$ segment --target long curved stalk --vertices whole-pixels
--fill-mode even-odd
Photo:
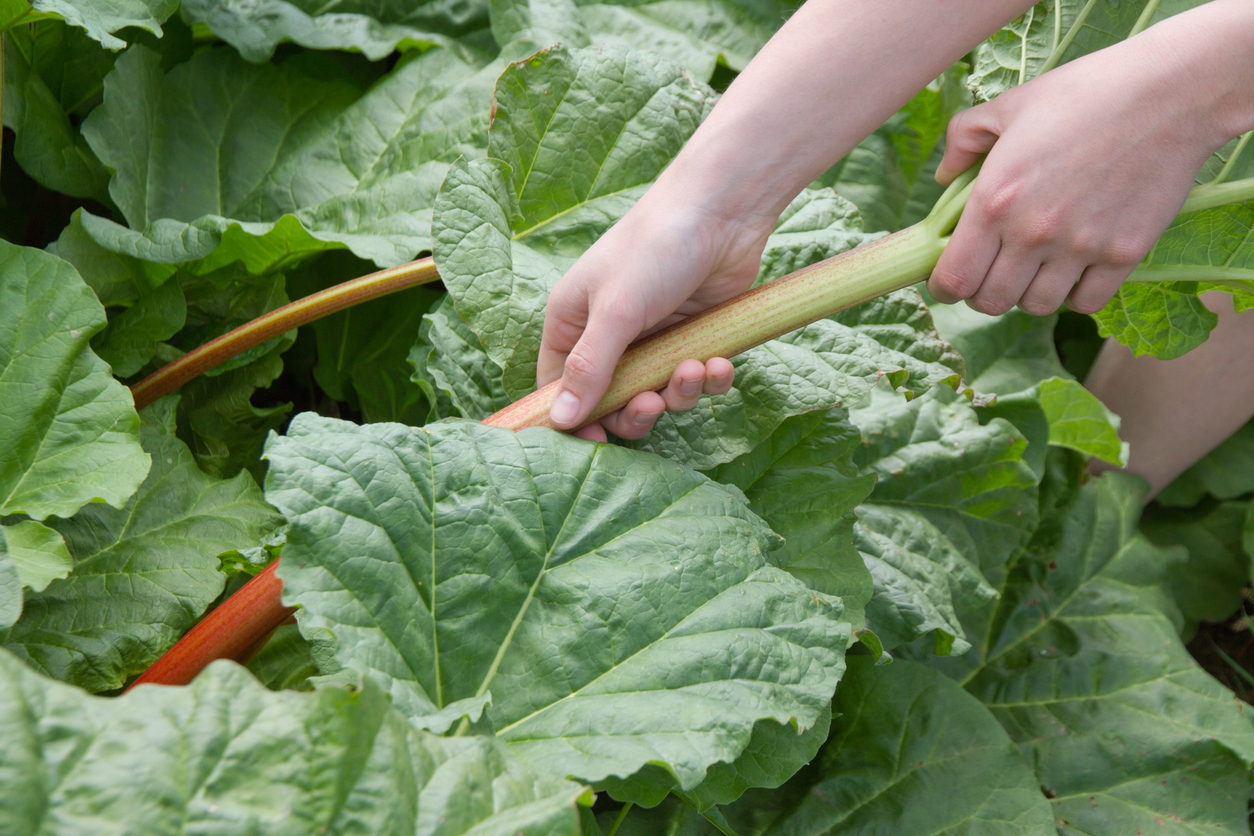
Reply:
[[[132,386],[131,390],[136,409],[141,409],[207,371],[246,351],[297,327],[358,304],[415,286],[437,281],[439,277],[432,258],[428,257],[373,273],[313,294],[267,313],[182,356]]]
[[[954,181],[924,221],[750,291],[632,345],[619,362],[609,391],[593,412],[590,421],[618,409],[639,392],[663,387],[679,361],[691,358],[730,357],[814,321],[927,278],[939,258],[971,192],[975,170]],[[281,603],[282,581],[276,575],[277,560],[182,638],[135,683],[184,684],[216,658],[240,658],[255,648],[294,611]],[[557,386],[552,383],[487,418],[481,423],[516,430],[536,426],[550,426],[548,414]],[[1215,188],[1201,185],[1192,191],[1187,207],[1220,205]],[[1222,184],[1226,194],[1240,200],[1251,199],[1254,180]],[[1143,268],[1133,277],[1168,276],[1161,268]],[[262,342],[293,326],[288,324],[257,342]],[[1215,276],[1215,280],[1237,281],[1233,276]]]

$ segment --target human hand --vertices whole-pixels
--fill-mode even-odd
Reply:
[[[625,348],[639,337],[688,317],[746,290],[756,278],[764,245],[772,226],[764,219],[727,218],[685,205],[682,198],[664,184],[657,185],[582,256],[553,289],[548,302],[537,370],[537,382],[540,387],[560,377],[563,382],[551,413],[554,424],[563,430],[580,426],[607,391],[616,363]],[[702,394],[723,394],[731,388],[734,370],[727,358],[713,358],[704,363],[691,358],[678,366],[663,391],[639,393],[622,409],[577,432],[580,437],[605,441],[607,430],[624,439],[644,437],[664,410],[691,410]]]
[[[1082,313],[1094,313],[1108,302],[1179,211],[1202,164],[1231,137],[1223,80],[1198,69],[1207,59],[1189,50],[1210,49],[1209,39],[1188,31],[1189,20],[1161,24],[1127,41],[1068,63],[953,118],[937,180],[946,183],[988,153],[964,212],[929,282],[930,293],[943,303],[965,299],[972,309],[998,315],[1015,306],[1037,316],[1052,313],[1064,303]]]

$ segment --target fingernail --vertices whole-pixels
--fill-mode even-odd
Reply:
[[[580,400],[570,392],[562,390],[556,397],[551,407],[550,418],[556,425],[569,425],[575,421],[580,409]]]
[[[703,380],[685,380],[680,382],[680,390],[682,395],[687,398],[693,397],[700,394],[703,384]]]
[[[634,420],[635,425],[639,427],[649,427],[660,417],[661,412],[636,413]]]

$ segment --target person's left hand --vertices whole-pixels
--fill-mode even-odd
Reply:
[[[1107,303],[1179,211],[1202,164],[1232,136],[1224,81],[1200,71],[1207,59],[1192,52],[1208,49],[1209,40],[1169,21],[1127,41],[1068,63],[955,117],[949,126],[946,152],[936,176],[944,184],[988,154],[960,220],[928,283],[930,293],[944,303],[965,299],[972,308],[987,314],[1003,314],[1015,305],[1036,316],[1052,313],[1064,303],[1082,313],[1094,313]]]

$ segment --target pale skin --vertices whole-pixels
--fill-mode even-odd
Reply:
[[[750,63],[674,161],[632,210],[573,266],[550,295],[537,373],[539,385],[562,378],[551,416],[558,428],[579,428],[605,391],[621,351],[638,338],[744,291],[755,279],[766,238],[790,200],[957,59],[1033,4],[1020,0],[809,0]],[[1079,312],[1094,312],[1107,302],[1178,211],[1205,160],[1231,138],[1254,128],[1254,4],[1244,0],[1214,0],[1168,19],[1117,45],[1066,64],[952,119],[937,180],[946,183],[988,153],[971,199],[928,284],[931,294],[944,302],[963,300],[983,313],[1000,314],[1017,305],[1031,314],[1049,314],[1065,303]],[[585,438],[643,437],[663,411],[691,409],[702,394],[727,392],[733,380],[730,362],[685,360],[662,391],[641,393],[619,412],[577,432]],[[1156,483],[1180,462],[1141,465],[1135,442],[1130,467]],[[1099,397],[1113,389],[1099,364],[1092,380]],[[1108,348],[1101,363],[1112,364],[1119,355]],[[1231,352],[1246,344],[1232,338]]]

